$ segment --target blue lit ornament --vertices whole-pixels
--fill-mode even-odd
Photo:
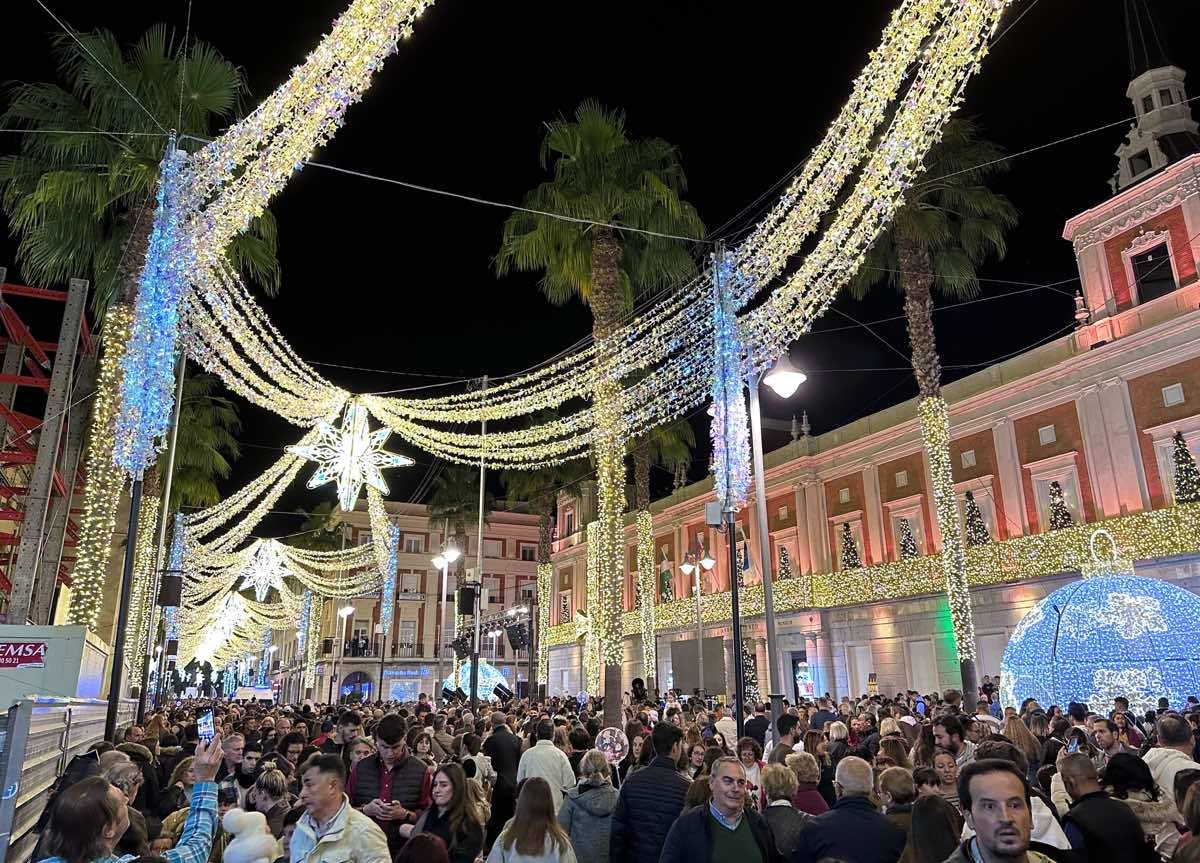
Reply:
[[[480,698],[495,701],[499,700],[493,691],[497,685],[508,685],[502,673],[493,665],[481,657],[479,661],[478,692]],[[459,662],[455,670],[442,682],[442,687],[453,691],[459,687],[469,694],[471,673],[471,659],[465,659]]]
[[[135,478],[155,462],[158,452],[156,440],[162,437],[168,428],[174,404],[174,381],[181,303],[188,286],[186,275],[190,270],[193,256],[180,205],[180,170],[188,156],[183,150],[177,150],[172,135],[162,162],[155,215],[144,266],[140,277],[130,340],[122,361],[121,404],[117,419],[114,448],[114,463]]]
[[[1042,707],[1079,702],[1102,714],[1112,710],[1115,696],[1128,697],[1131,709],[1139,713],[1156,708],[1158,698],[1165,697],[1179,710],[1189,695],[1200,693],[1200,597],[1169,582],[1147,577],[1109,574],[1090,577],[1065,585],[1044,598],[1027,613],[1012,634],[1001,662],[1001,703],[1018,708],[1023,700],[1034,697]]]

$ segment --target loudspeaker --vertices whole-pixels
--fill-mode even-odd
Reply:
[[[519,650],[528,647],[530,643],[529,636],[529,626],[523,622],[506,625],[505,629],[510,647],[514,650]]]
[[[454,700],[456,694],[444,686],[441,691],[441,695],[444,701],[448,703]]]
[[[461,687],[457,687],[455,691],[455,696],[464,701],[468,701],[469,697],[467,693],[463,691]]]
[[[476,592],[473,586],[463,586],[458,589],[456,601],[456,609],[459,614],[466,615],[473,615],[475,612],[475,602]]]
[[[493,694],[501,700],[501,702],[506,703],[513,698],[513,692],[508,687],[503,684],[497,684],[493,690]]]
[[[330,655],[333,653],[334,645],[334,638],[328,637],[323,639],[322,648],[322,655]]]
[[[166,654],[170,657],[178,655],[178,641],[175,639],[168,639],[166,645]]]
[[[182,576],[177,574],[164,574],[161,580],[158,601],[159,607],[179,607],[181,603]]]

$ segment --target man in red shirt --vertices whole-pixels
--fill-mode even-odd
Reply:
[[[393,858],[405,842],[399,831],[401,825],[415,823],[431,801],[431,774],[424,763],[409,751],[406,741],[405,721],[397,715],[392,714],[382,717],[373,732],[378,753],[362,759],[351,770],[345,789],[352,806],[375,820],[387,836]]]

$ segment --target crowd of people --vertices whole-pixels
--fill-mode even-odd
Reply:
[[[676,696],[623,703],[623,735],[601,734],[601,706],[562,699],[489,705],[474,712],[466,704],[378,703],[358,706],[180,701],[77,758],[59,781],[45,810],[33,859],[60,863],[221,863],[230,843],[221,819],[232,808],[261,813],[275,848],[271,863],[885,863],[1200,862],[1200,706],[1194,701],[1135,714],[1121,697],[1101,713],[1079,703],[998,708],[993,684],[987,679],[970,711],[959,692],[801,701],[772,721],[768,704],[747,709],[740,724],[728,708]],[[200,740],[197,718],[211,709],[216,733],[210,742]]]

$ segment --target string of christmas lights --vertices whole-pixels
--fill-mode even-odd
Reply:
[[[636,528],[637,542],[637,574],[639,587],[639,600],[635,605],[639,611],[641,624],[640,631],[642,647],[642,675],[657,677],[657,641],[655,632],[656,586],[657,575],[655,571],[653,521],[650,511],[638,511]]]

